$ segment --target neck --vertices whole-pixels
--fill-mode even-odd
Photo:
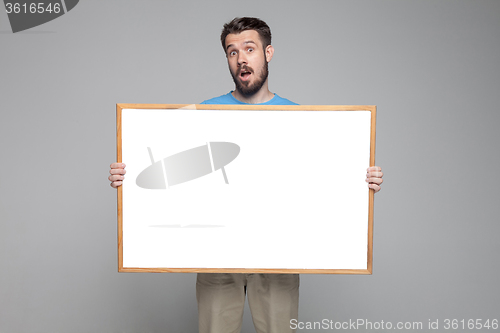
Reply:
[[[252,95],[247,96],[243,95],[236,89],[232,92],[233,97],[234,97],[238,100],[244,103],[253,104],[258,104],[267,102],[273,98],[274,94],[269,91],[267,79],[266,79],[265,83],[259,91]]]

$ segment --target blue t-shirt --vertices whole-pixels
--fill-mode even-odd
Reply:
[[[298,105],[298,104],[274,94],[274,97],[270,100],[266,102],[262,103],[254,104],[245,103],[238,100],[233,96],[232,91],[227,94],[204,101],[200,104],[235,104],[258,105]]]

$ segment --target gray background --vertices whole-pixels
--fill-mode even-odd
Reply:
[[[499,176],[500,1],[216,1],[86,1],[81,1],[71,12],[53,21],[22,33],[11,34],[5,11],[0,12],[0,220],[0,332],[196,332],[195,274],[149,274],[117,273],[116,194],[107,181],[109,164],[115,160],[115,103],[195,103],[228,92],[233,86],[219,39],[222,24],[237,16],[258,16],[272,27],[275,56],[270,65],[270,90],[301,104],[374,104],[378,106],[376,164],[382,166],[386,176],[382,191],[375,196],[374,272],[371,276],[301,275],[300,321],[367,319],[373,322],[421,321],[438,320],[442,332],[444,319],[500,319],[499,252]],[[245,314],[243,332],[254,331],[248,309]],[[301,239],[290,239],[290,246],[301,246]]]

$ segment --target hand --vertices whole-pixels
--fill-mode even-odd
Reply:
[[[110,169],[109,173],[111,174],[108,178],[111,182],[110,186],[114,188],[116,188],[122,185],[124,177],[124,175],[126,172],[125,167],[127,166],[123,163],[113,163],[110,165]]]
[[[368,167],[366,177],[367,177],[365,181],[368,182],[368,186],[369,188],[374,190],[375,193],[379,191],[380,191],[381,187],[379,186],[382,184],[383,180],[382,181],[383,174],[381,168],[377,166]]]

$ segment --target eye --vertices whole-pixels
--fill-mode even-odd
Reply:
[[[228,54],[231,56],[235,56],[237,52],[236,51],[232,51]]]
[[[253,52],[254,50],[254,48],[248,48],[248,52]]]

